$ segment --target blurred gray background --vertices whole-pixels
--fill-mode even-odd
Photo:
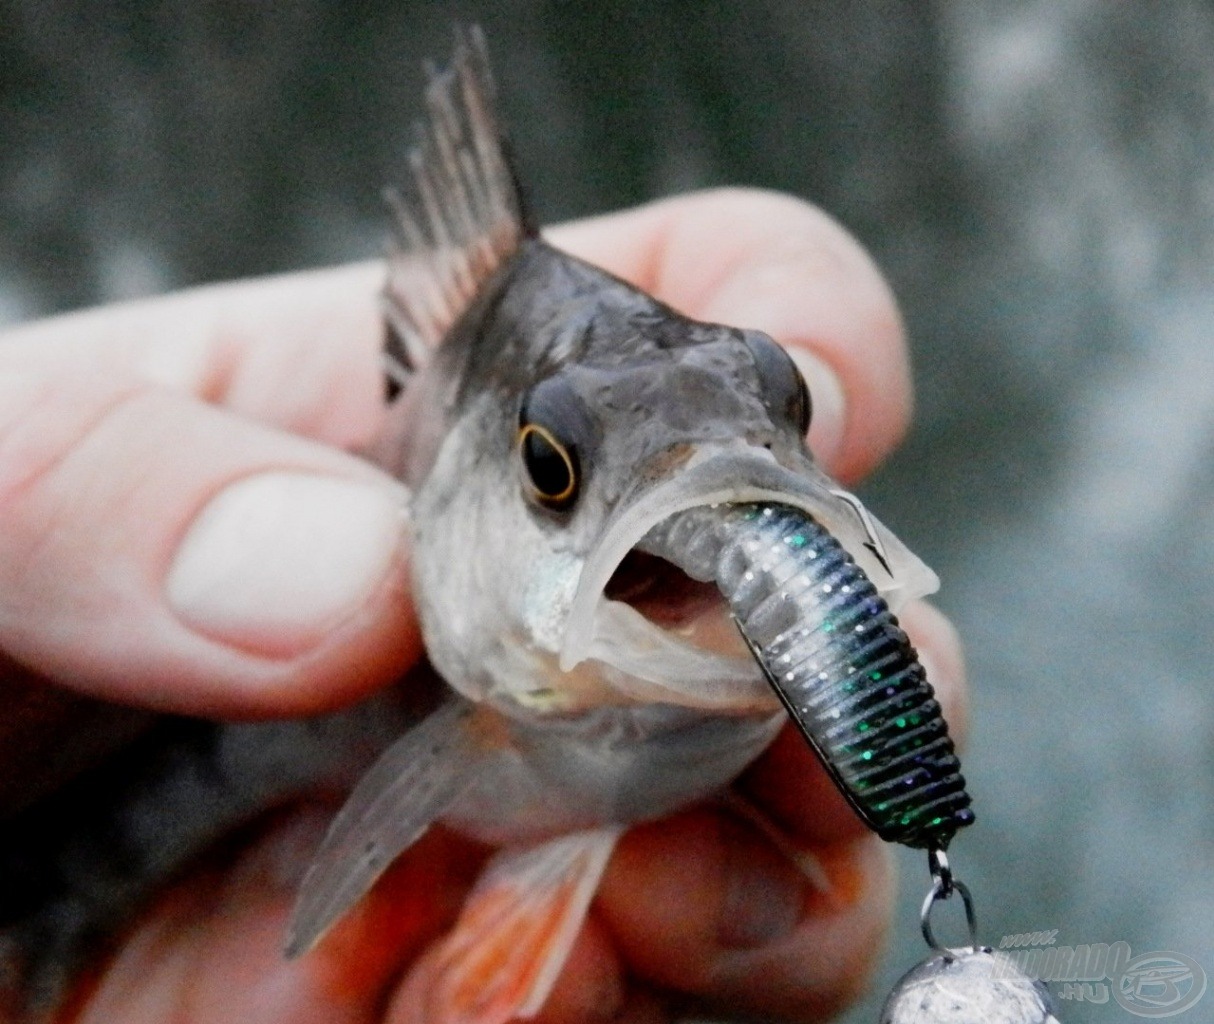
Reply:
[[[376,255],[385,229],[379,189],[398,177],[420,91],[422,57],[447,54],[453,18],[485,25],[525,181],[545,223],[704,185],[734,183],[784,188],[824,206],[873,250],[900,298],[913,338],[920,404],[910,442],[862,493],[945,580],[939,599],[967,640],[974,690],[968,769],[981,823],[954,846],[954,865],[976,894],[984,939],[1055,927],[1066,944],[1128,941],[1134,952],[1182,951],[1214,974],[1214,718],[1208,621],[1214,611],[1214,11],[1210,3],[970,2],[960,3],[671,2],[359,3],[234,0],[0,0],[0,322],[196,283]],[[922,951],[915,918],[927,877],[919,857],[905,856],[903,909],[877,993],[845,1019],[874,1021],[882,992]],[[1132,1022],[1123,1008],[1063,1003],[1066,1022]],[[1179,1021],[1214,1018],[1214,991]]]

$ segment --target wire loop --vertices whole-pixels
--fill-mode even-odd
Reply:
[[[921,909],[921,929],[925,940],[932,949],[938,952],[947,952],[946,948],[937,942],[931,927],[931,913],[935,903],[948,901],[953,892],[959,893],[963,901],[970,941],[970,948],[975,952],[979,950],[976,919],[972,897],[966,885],[949,877],[947,883],[942,875],[936,875]]]

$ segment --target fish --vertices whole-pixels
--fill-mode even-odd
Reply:
[[[974,817],[945,722],[895,612],[938,586],[934,574],[855,497],[818,468],[806,444],[813,397],[786,351],[762,331],[697,321],[545,240],[526,202],[499,116],[483,33],[459,28],[449,65],[430,69],[407,194],[389,193],[395,231],[384,284],[386,427],[365,455],[405,485],[413,599],[432,670],[344,712],[301,721],[231,724],[166,719],[149,726],[129,755],[143,771],[97,799],[77,791],[72,806],[40,805],[19,851],[0,851],[0,962],[10,949],[45,1005],[66,986],[88,948],[201,849],[269,808],[322,788],[349,792],[303,879],[284,941],[285,956],[306,957],[365,896],[395,860],[437,823],[494,848],[451,931],[411,967],[395,1011],[428,1024],[499,1024],[539,1013],[560,973],[619,838],[628,828],[722,793],[792,719],[864,821],[886,839],[940,851]]]
[[[805,441],[813,400],[788,353],[763,332],[688,319],[635,287],[545,242],[526,206],[498,119],[483,35],[459,32],[451,65],[431,76],[418,144],[411,157],[415,201],[392,197],[398,230],[385,291],[390,417],[373,457],[409,489],[414,595],[428,657],[448,688],[438,709],[393,744],[356,788],[334,822],[302,886],[286,943],[287,956],[302,956],[369,890],[383,870],[437,821],[497,848],[452,933],[414,969],[406,1001],[419,1021],[493,1024],[538,1013],[560,971],[616,842],[626,828],[719,793],[770,744],[790,714],[866,822],[887,839],[940,850],[973,816],[952,743],[919,661],[890,610],[935,588],[937,578],[858,501],[816,467]],[[776,565],[754,554],[773,515],[787,533]],[[814,633],[823,666],[793,644],[796,629]],[[789,598],[772,575],[805,575],[802,593]],[[830,617],[851,623],[850,639],[830,635]],[[795,657],[801,674],[777,671]]]

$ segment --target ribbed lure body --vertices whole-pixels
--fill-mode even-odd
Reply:
[[[912,645],[870,580],[833,536],[804,512],[778,504],[740,504],[693,508],[678,514],[649,533],[644,548],[672,561],[694,578],[716,583],[767,678],[795,722],[860,816],[884,839],[916,847],[945,848],[956,830],[975,820],[946,724]]]

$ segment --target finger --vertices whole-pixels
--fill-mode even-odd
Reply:
[[[344,448],[364,446],[377,431],[383,414],[380,351],[384,333],[378,300],[384,271],[381,262],[366,263],[193,289],[166,296],[50,318],[6,331],[0,345],[0,370],[93,374],[100,380],[127,379],[169,387],[284,429]]]
[[[401,970],[452,922],[481,857],[468,845],[439,830],[423,839],[391,868],[370,895],[309,955],[289,962],[281,956],[282,939],[301,872],[325,827],[329,812],[305,809],[287,814],[229,864],[199,870],[169,893],[127,934],[86,990],[77,994],[77,1024],[158,1024],[169,1019],[204,1024],[252,1021],[275,1024],[377,1024]]]
[[[616,950],[615,938],[593,914],[586,921],[553,989],[540,1011],[532,1020],[537,1024],[668,1024],[673,1019],[658,995],[629,975]]]
[[[814,401],[814,423],[810,431],[810,445],[829,470],[844,480],[854,480],[873,468],[900,440],[908,424],[911,407],[910,377],[902,322],[888,287],[861,246],[822,211],[793,197],[755,190],[725,189],[661,201],[624,213],[569,224],[548,233],[555,244],[630,280],[693,317],[763,330],[788,346],[805,371]]]
[[[363,461],[320,444],[246,421],[177,392],[135,382],[48,372],[6,374],[0,418],[0,647],[32,670],[94,695],[173,711],[213,715],[281,714],[330,708],[385,684],[421,651],[408,594],[404,544],[404,493],[397,484]]]
[[[901,323],[889,290],[862,248],[822,211],[791,197],[754,190],[730,189],[699,193],[551,229],[555,243],[632,281],[692,315],[766,330],[787,344],[808,372],[817,410],[810,443],[829,468],[845,480],[857,478],[877,463],[903,435],[910,413],[909,373]],[[25,361],[36,353],[40,365],[115,368],[226,404],[261,419],[337,444],[365,443],[379,423],[378,351],[383,335],[377,304],[382,265],[368,264],[205,288],[113,309],[66,315],[6,333],[4,350]]]
[[[843,837],[859,837],[867,830],[797,729],[790,724],[785,726],[776,740],[736,783],[744,797],[796,841],[812,843],[834,842]],[[967,688],[963,656],[958,635],[948,619],[936,608],[924,601],[912,601],[902,611],[899,618],[917,651],[955,744],[963,744],[967,726]]]
[[[615,951],[613,940],[601,925],[591,917],[585,922],[552,990],[538,1014],[532,1018],[535,1024],[605,1024],[619,1021],[628,997],[623,967]]]
[[[683,994],[711,1011],[800,1020],[826,1018],[856,996],[878,956],[893,896],[890,860],[884,845],[870,836],[812,848],[821,870],[814,882],[753,827],[728,814],[700,809],[630,831],[623,839],[605,877],[596,905],[631,973],[645,982]]]

